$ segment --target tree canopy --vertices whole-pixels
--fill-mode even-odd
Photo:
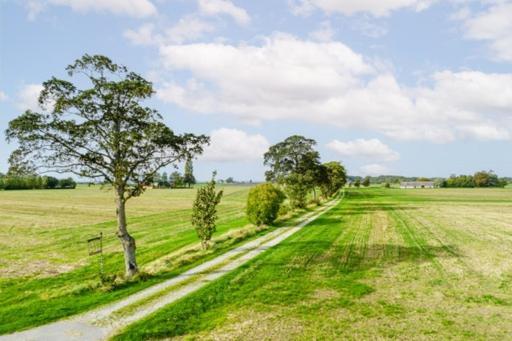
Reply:
[[[132,197],[140,195],[148,182],[161,168],[202,152],[204,146],[209,140],[207,136],[188,134],[177,135],[163,123],[162,117],[157,111],[141,104],[154,94],[152,83],[121,65],[115,64],[108,57],[97,55],[85,55],[66,68],[69,80],[54,77],[44,83],[39,99],[41,110],[37,112],[29,110],[10,122],[7,132],[7,141],[16,141],[19,145],[18,151],[26,160],[30,159],[39,168],[61,173],[72,173],[82,177],[101,179],[115,188],[118,220],[118,236],[122,241],[125,252],[126,275],[130,276],[137,272],[135,257],[135,242],[126,229],[125,202]]]
[[[264,165],[270,168],[266,173],[266,177],[267,181],[273,181],[284,185],[294,207],[304,207],[308,191],[312,189],[317,182],[320,164],[319,160],[320,158],[319,154],[314,148],[317,141],[297,135],[293,135],[283,141],[272,146],[269,149],[264,155]]]

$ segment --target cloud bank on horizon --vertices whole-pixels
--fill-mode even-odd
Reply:
[[[294,128],[305,131],[317,126],[321,149],[347,161],[355,173],[372,174],[401,171],[400,162],[407,160],[399,149],[406,149],[410,141],[423,145],[455,144],[470,140],[480,144],[510,140],[512,135],[512,28],[512,1],[504,0],[305,0],[262,1],[259,7],[251,1],[219,0],[196,0],[185,3],[175,0],[104,0],[100,2],[87,0],[22,0],[26,21],[44,23],[44,18],[57,9],[78,16],[118,18],[120,30],[116,33],[130,52],[143,54],[149,62],[133,65],[155,81],[156,97],[162,107],[177,108],[193,119],[205,117],[204,130],[211,132],[212,144],[199,161],[216,165],[224,163],[261,163],[262,153],[282,134],[296,132],[285,128],[292,121]],[[403,45],[393,45],[394,41],[406,38],[392,28],[404,18],[426,18],[425,31],[432,30],[432,40],[444,37],[459,45],[466,58],[453,62],[439,49],[426,60],[411,50],[405,39]],[[16,89],[0,83],[0,102],[17,108],[34,109],[36,103],[34,97],[44,79],[19,79]],[[280,20],[266,19],[270,8],[280,11]],[[437,21],[442,20],[448,29],[435,34]],[[323,127],[329,128],[329,135],[323,138]],[[404,65],[401,60],[411,61],[411,65]]]

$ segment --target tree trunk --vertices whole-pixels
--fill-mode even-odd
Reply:
[[[118,230],[117,235],[121,242],[123,246],[125,263],[125,275],[128,279],[135,275],[138,271],[138,267],[136,261],[136,248],[135,239],[129,234],[127,230],[126,215],[124,194],[122,190],[118,190],[116,199],[117,209]]]

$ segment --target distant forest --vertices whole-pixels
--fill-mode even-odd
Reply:
[[[420,177],[410,177],[394,175],[390,175],[372,176],[368,177],[371,184],[398,184],[402,182],[421,181],[434,181],[437,187],[454,188],[492,187],[505,187],[507,184],[512,183],[512,177],[499,177],[492,171],[480,171],[470,175],[452,175],[446,178],[436,177],[432,178]],[[348,180],[353,183],[358,180],[363,182],[363,177],[357,176],[348,176]]]

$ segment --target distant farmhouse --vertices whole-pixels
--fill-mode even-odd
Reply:
[[[432,181],[412,181],[410,182],[401,182],[400,187],[400,188],[405,189],[425,188],[435,188],[435,183]]]

